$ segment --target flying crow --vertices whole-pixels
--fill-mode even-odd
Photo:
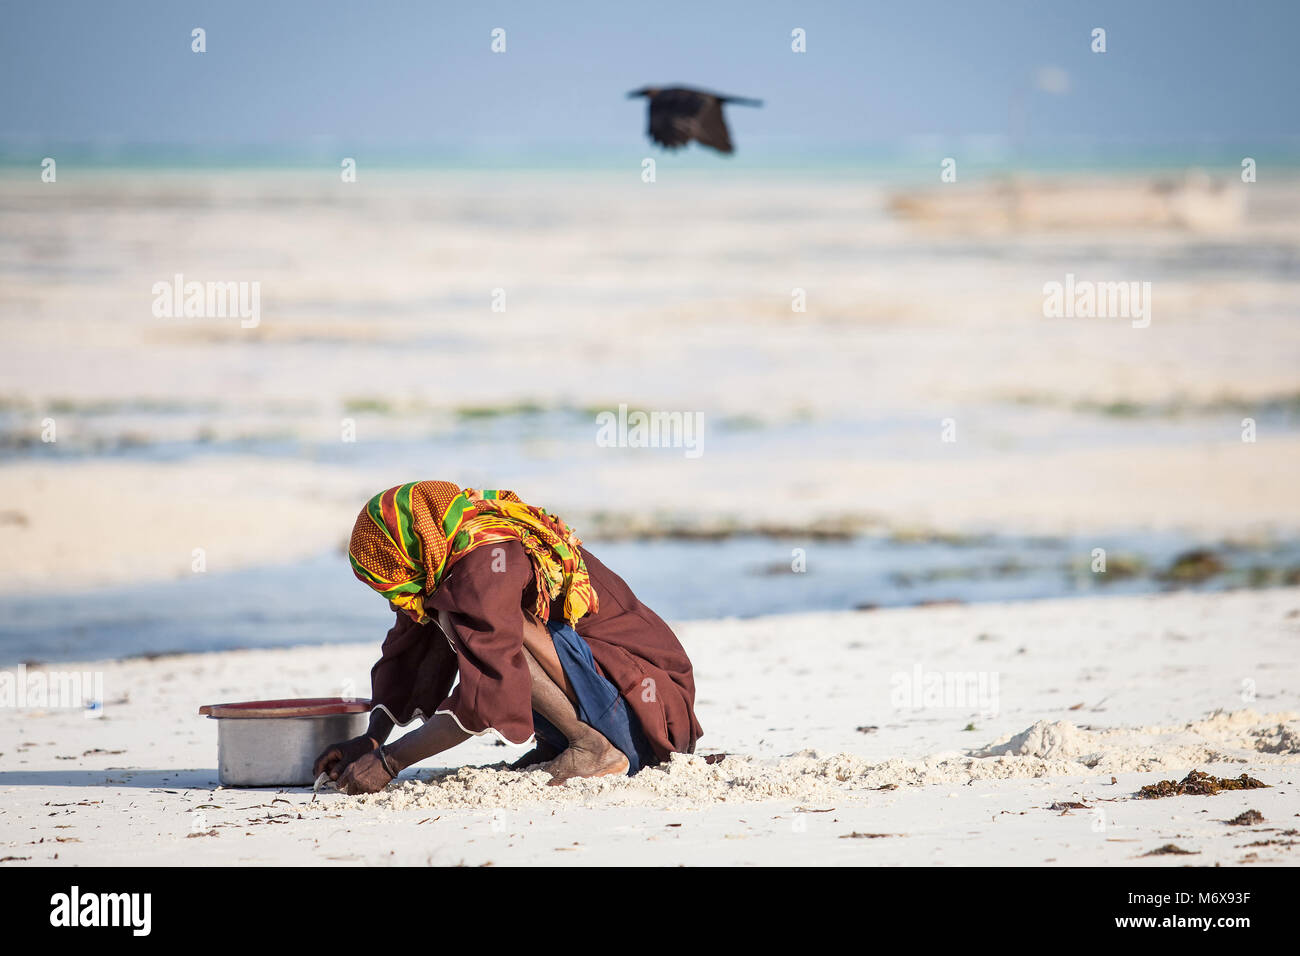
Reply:
[[[669,149],[676,149],[693,140],[723,153],[733,153],[733,148],[721,105],[728,103],[759,107],[763,101],[731,96],[727,96],[681,87],[666,88],[646,87],[629,93],[628,98],[645,96],[649,101],[648,134],[654,141]]]

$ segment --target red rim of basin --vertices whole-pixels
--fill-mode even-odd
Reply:
[[[338,697],[251,701],[205,705],[199,707],[199,714],[216,718],[269,718],[314,717],[369,712],[372,703],[367,699],[346,699]]]

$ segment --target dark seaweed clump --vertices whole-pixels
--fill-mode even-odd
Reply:
[[[1151,856],[1170,855],[1197,855],[1200,851],[1192,851],[1181,848],[1174,844],[1170,843],[1141,855],[1147,857]]]
[[[1228,790],[1242,790],[1268,787],[1268,785],[1243,773],[1238,778],[1218,778],[1200,771],[1193,770],[1181,781],[1166,780],[1142,787],[1138,793],[1138,798],[1151,799],[1183,795],[1209,796]]]

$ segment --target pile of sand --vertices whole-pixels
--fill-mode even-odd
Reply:
[[[540,771],[514,772],[501,765],[434,772],[418,780],[404,780],[379,793],[345,800],[343,806],[392,809],[509,809],[546,804],[601,806],[649,806],[692,810],[720,803],[776,800],[809,804],[864,798],[873,791],[932,784],[961,785],[976,780],[1104,775],[1126,772],[1184,770],[1209,763],[1300,764],[1300,715],[1291,712],[1266,715],[1246,710],[1228,713],[1217,712],[1202,720],[1175,727],[1087,729],[1065,721],[1040,721],[1021,732],[968,753],[937,754],[919,760],[891,759],[874,764],[859,756],[842,753],[825,755],[811,749],[772,760],[733,754],[711,765],[700,755],[674,755],[670,761],[634,776],[571,781],[560,787],[548,786],[548,775]]]
[[[1067,721],[1038,721],[1024,731],[974,752],[972,756],[983,757],[1007,755],[1026,756],[1044,759],[1081,759],[1094,753],[1099,747],[1098,736]]]

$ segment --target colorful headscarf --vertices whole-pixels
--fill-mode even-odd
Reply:
[[[425,598],[434,591],[457,561],[470,551],[490,543],[514,540],[521,542],[534,567],[537,597],[534,610],[542,620],[549,620],[551,603],[562,599],[564,619],[572,625],[599,606],[580,551],[581,539],[558,517],[525,503],[511,491],[463,489],[450,482],[422,481],[397,486],[374,496],[360,512],[351,537],[348,555],[355,575],[398,607],[426,623]]]

